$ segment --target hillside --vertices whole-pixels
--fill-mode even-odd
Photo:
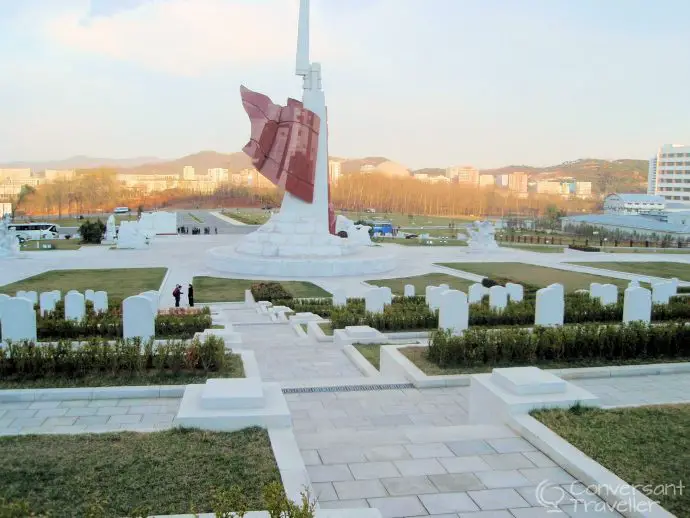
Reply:
[[[539,168],[528,166],[518,166],[514,165],[496,169],[481,170],[481,173],[497,175],[520,171],[530,174],[530,180],[545,180],[564,177],[573,178],[577,181],[591,181],[595,192],[646,192],[649,162],[645,160],[624,159],[611,161],[596,159],[581,159],[553,166]]]
[[[209,168],[223,168],[228,169],[231,173],[238,172],[244,169],[252,167],[251,159],[248,156],[240,152],[227,154],[213,151],[201,151],[201,152],[183,157],[175,160],[164,162],[156,162],[144,164],[131,168],[123,168],[118,171],[122,173],[141,174],[180,174],[185,166],[193,166],[198,174],[204,174]]]
[[[122,159],[102,158],[83,156],[76,156],[65,159],[48,161],[24,161],[0,164],[0,168],[29,168],[33,171],[42,171],[46,169],[85,169],[102,167],[105,168],[127,168],[136,167],[146,163],[150,164],[158,162],[164,162],[164,160],[156,157],[139,157]]]

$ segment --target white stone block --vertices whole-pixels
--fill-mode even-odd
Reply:
[[[505,287],[507,291],[510,302],[519,302],[523,301],[524,297],[524,288],[522,285],[513,283],[507,283]]]
[[[0,320],[1,331],[3,340],[20,341],[37,341],[36,314],[32,301],[25,298],[8,298],[2,304],[2,317]]]
[[[469,304],[479,303],[482,301],[484,296],[488,295],[488,289],[480,283],[475,283],[470,286],[468,292],[468,300]]]
[[[437,287],[442,288],[446,289],[444,290],[449,290],[450,288],[448,284],[441,284]]]
[[[600,287],[599,292],[599,298],[602,305],[607,305],[616,304],[618,301],[618,286],[611,284],[605,284]]]
[[[562,289],[550,286],[537,291],[536,297],[535,320],[535,325],[542,326],[556,326],[563,325],[564,321],[564,297]]]
[[[62,295],[60,290],[53,290],[52,292],[55,296],[56,301],[58,301],[62,300]]]
[[[6,302],[12,298],[8,295],[4,294],[0,294],[0,318],[2,318],[3,311],[3,307]]]
[[[555,283],[548,286],[547,287],[547,288],[551,288],[558,291],[560,294],[562,299],[565,295],[565,290],[563,285],[559,283]]]
[[[503,311],[506,307],[508,303],[508,293],[505,287],[498,285],[496,285],[489,288],[489,304],[491,309],[498,311]]]
[[[82,321],[85,317],[85,299],[83,294],[76,292],[70,292],[65,297],[64,311],[65,311],[65,320]]]
[[[108,297],[107,292],[103,291],[98,291],[94,293],[93,299],[94,311],[97,312],[107,312],[108,308]]]
[[[565,392],[567,384],[564,380],[552,374],[535,367],[514,367],[512,368],[497,368],[492,370],[492,381],[510,393],[521,395],[526,395],[560,393]]]
[[[635,280],[631,280],[628,285],[628,287],[640,287],[639,281]]]
[[[251,291],[252,290],[245,290],[245,305],[250,306],[254,306],[255,302],[255,300]]]
[[[346,326],[345,330],[349,337],[356,339],[365,339],[376,338],[380,335],[379,331],[369,326]]]
[[[677,293],[677,289],[679,285],[679,279],[674,277],[675,278],[671,278],[670,281],[672,283],[674,287],[674,295],[678,294]]]
[[[429,290],[429,294],[426,301],[429,308],[432,311],[438,310],[440,307],[440,297],[449,290],[442,286],[437,287],[433,287]]]
[[[201,395],[201,406],[206,409],[239,409],[260,408],[264,406],[264,394],[261,379],[256,377],[250,377],[246,378],[238,378],[228,379],[220,378],[207,380]]]
[[[123,302],[123,336],[125,339],[140,338],[145,341],[155,337],[155,315],[153,311],[150,299],[142,296],[133,296],[126,298]]]
[[[437,287],[429,284],[425,289],[425,298],[427,302],[427,306],[428,304],[428,302],[431,296],[431,290]]]
[[[415,286],[410,284],[406,284],[404,288],[404,296],[407,297],[414,297],[415,295]]]
[[[313,321],[323,321],[323,318],[316,314],[309,312],[303,312],[301,313],[297,313],[289,317],[289,322],[295,324],[306,324]]]
[[[439,322],[439,329],[450,330],[452,335],[456,336],[460,334],[469,327],[469,309],[467,295],[461,291],[455,290],[447,290],[440,297]]]
[[[160,293],[154,290],[150,290],[142,293],[138,296],[144,297],[149,300],[154,316],[158,314],[158,311],[160,299]]]
[[[601,289],[603,285],[604,284],[598,283],[591,283],[590,286],[589,290],[589,294],[591,298],[600,298],[601,294]]]
[[[390,304],[391,300],[390,289],[377,287],[369,290],[365,293],[365,309],[367,312],[378,313],[383,313],[386,304]]]
[[[93,303],[95,291],[91,289],[87,289],[86,291],[85,289],[84,295],[85,301]]]
[[[40,313],[42,316],[50,312],[54,311],[56,306],[57,300],[54,292],[42,292],[39,297]]]
[[[38,299],[38,293],[35,291],[26,291],[24,297],[31,301],[34,306],[38,305],[39,300]]]
[[[671,297],[676,294],[676,288],[671,281],[667,281],[663,282],[657,282],[652,285],[652,302],[655,304],[668,304]]]
[[[652,296],[650,290],[640,287],[630,287],[625,290],[624,298],[623,321],[625,323],[636,321],[647,323],[651,322],[652,302]]]
[[[346,306],[347,302],[346,291],[342,288],[338,288],[333,291],[332,296],[333,306],[338,307]]]

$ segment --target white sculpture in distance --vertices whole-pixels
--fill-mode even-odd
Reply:
[[[102,242],[104,244],[115,244],[117,236],[117,228],[115,219],[115,215],[109,215],[106,225],[106,230],[104,238]]]
[[[149,239],[141,229],[138,222],[128,221],[124,221],[120,224],[117,241],[117,249],[146,249],[149,243]]]
[[[488,221],[476,221],[470,226],[466,228],[469,235],[468,246],[471,250],[480,250],[485,251],[498,249],[499,247],[495,239],[495,229],[493,224]]]
[[[0,258],[12,258],[20,256],[20,248],[18,239],[15,231],[9,228],[10,220],[10,214],[5,214],[0,221]]]
[[[371,227],[366,225],[356,224],[351,220],[341,215],[337,215],[336,220],[336,233],[343,231],[347,233],[347,239],[363,245],[371,245],[370,231]]]

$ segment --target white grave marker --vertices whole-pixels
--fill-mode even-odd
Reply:
[[[488,294],[488,289],[483,286],[483,285],[479,283],[475,283],[470,286],[468,292],[468,300],[469,304],[480,303],[484,296]]]
[[[133,296],[126,298],[123,302],[123,336],[125,339],[140,338],[145,341],[155,337],[155,315],[153,311],[150,299],[142,296]]]
[[[513,283],[507,283],[505,287],[507,291],[510,302],[519,302],[523,301],[524,297],[524,288],[522,285]]]
[[[652,296],[650,290],[640,287],[630,287],[625,290],[624,299],[623,322],[626,323],[637,321],[648,323],[651,321],[652,303]]]
[[[457,290],[449,290],[440,295],[439,324],[439,329],[443,329],[450,330],[454,336],[460,335],[469,325],[469,312],[468,299],[466,294]]]
[[[599,298],[602,305],[610,305],[618,303],[618,286],[611,284],[605,284],[600,286],[599,291]]]
[[[332,298],[333,306],[339,307],[347,305],[347,300],[346,293],[344,289],[339,288],[334,290],[332,294]]]
[[[410,284],[406,284],[404,288],[404,296],[407,297],[414,297],[415,295],[415,286]]]
[[[490,308],[494,310],[501,311],[505,309],[508,303],[508,293],[506,288],[500,285],[496,285],[489,288],[489,302]]]
[[[37,341],[36,316],[34,306],[30,300],[25,298],[8,298],[2,305],[2,317],[0,320],[1,331],[3,340],[20,341]]]
[[[564,296],[562,290],[556,287],[551,286],[537,291],[536,298],[535,325],[544,326],[559,326],[564,324]]]
[[[108,297],[107,292],[103,291],[98,291],[94,293],[93,299],[94,311],[98,313],[107,312],[108,308]]]
[[[85,318],[85,298],[81,293],[75,292],[69,292],[65,297],[64,311],[66,320],[81,321]]]

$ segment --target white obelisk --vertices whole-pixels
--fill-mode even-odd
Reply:
[[[309,204],[286,192],[281,206],[280,215],[287,220],[306,219],[313,220],[317,233],[329,234],[328,221],[328,139],[327,112],[324,93],[322,89],[321,78],[321,67],[319,63],[310,63],[309,44],[310,37],[309,22],[310,0],[300,0],[300,5],[296,62],[296,75],[303,77],[303,106],[320,116],[320,126],[318,150],[315,171],[315,180],[313,202]]]

